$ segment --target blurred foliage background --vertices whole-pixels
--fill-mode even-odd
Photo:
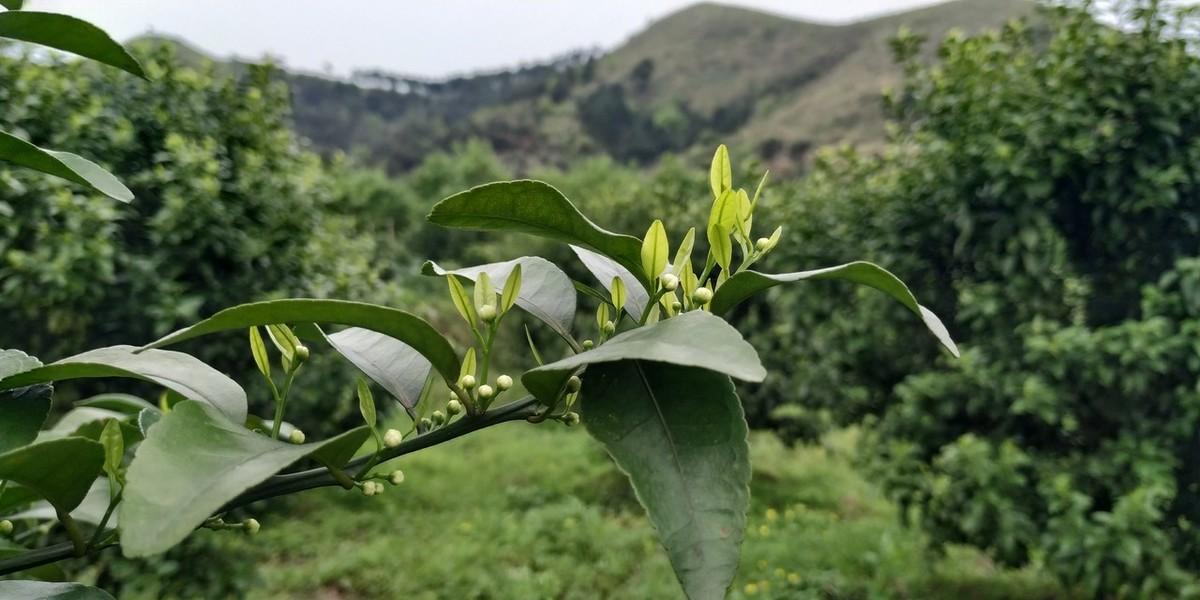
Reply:
[[[663,65],[661,51],[703,15],[785,35],[825,36],[713,7],[692,8],[609,56],[574,55],[492,80],[446,82],[418,102],[396,91],[411,83],[376,73],[374,89],[287,73],[271,66],[208,62],[175,43],[147,40],[136,45],[154,80],[146,83],[72,60],[46,70],[18,52],[0,53],[0,125],[39,143],[94,157],[136,192],[137,201],[123,206],[30,171],[0,169],[0,347],[17,347],[50,361],[98,345],[144,342],[233,303],[282,296],[336,297],[394,304],[457,331],[441,282],[417,274],[425,258],[460,266],[540,253],[585,282],[588,276],[564,247],[532,239],[439,230],[423,223],[426,210],[441,197],[487,181],[524,176],[550,181],[606,228],[638,235],[658,216],[675,240],[707,215],[706,154],[726,135],[734,143],[735,179],[747,187],[772,166],[760,222],[785,227],[784,241],[760,269],[787,272],[865,258],[897,272],[963,343],[962,360],[944,357],[902,308],[872,291],[824,282],[777,290],[739,308],[732,317],[760,351],[772,375],[765,384],[741,390],[755,433],[755,525],[734,595],[788,598],[1171,598],[1200,597],[1200,177],[1200,70],[1192,11],[1149,0],[1059,3],[1032,13],[1023,2],[1011,11],[967,0],[912,17],[935,41],[893,19],[855,30],[874,41],[886,27],[896,75],[890,91],[872,96],[878,139],[856,128],[833,147],[822,133],[770,142],[753,123],[788,124],[773,98],[801,83],[689,104],[661,101],[679,89],[678,66]],[[610,463],[577,432],[518,431],[512,426],[411,461],[412,484],[376,501],[320,491],[265,508],[266,536],[251,542],[203,532],[161,561],[68,566],[68,575],[102,582],[125,597],[668,597],[670,575]],[[350,368],[317,355],[287,418],[322,437],[355,423]],[[185,348],[246,383],[260,415],[268,405],[241,336]],[[529,361],[517,329],[507,334],[500,363],[515,370]],[[107,388],[102,382],[63,389],[65,399]],[[873,65],[879,49],[864,42],[856,65]],[[345,550],[316,552],[317,540],[343,539]],[[935,29],[966,14],[966,30]],[[534,326],[533,336],[548,345],[552,336]]]

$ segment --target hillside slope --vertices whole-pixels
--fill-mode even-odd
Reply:
[[[302,73],[285,73],[292,90],[295,128],[322,151],[345,150],[398,172],[411,168],[429,154],[473,137],[486,140],[518,171],[537,165],[563,166],[586,156],[607,154],[617,160],[650,163],[666,152],[687,152],[725,142],[755,152],[778,172],[798,170],[815,146],[844,142],[870,146],[884,138],[880,91],[899,80],[899,69],[892,62],[888,41],[903,26],[936,40],[952,29],[978,30],[1033,13],[1032,0],[956,0],[926,8],[845,25],[816,24],[758,11],[710,3],[695,5],[661,18],[607,54],[572,53],[522,68],[431,82],[377,71],[356,73],[348,82]],[[188,60],[195,60],[196,51],[177,41]]]

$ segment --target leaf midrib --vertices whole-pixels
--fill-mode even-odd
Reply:
[[[695,516],[697,512],[693,502],[692,491],[685,474],[675,441],[666,420],[657,397],[642,367],[642,361],[634,360],[634,365],[655,410],[656,415],[666,438],[671,452],[671,458],[682,485],[687,505],[689,523],[695,520]],[[667,534],[673,535],[673,532]]]

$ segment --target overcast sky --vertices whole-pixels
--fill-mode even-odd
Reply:
[[[512,66],[521,62],[541,60],[574,49],[595,47],[612,48],[654,19],[693,3],[689,0],[149,0],[27,0],[27,9],[69,13],[90,20],[121,40],[149,31],[182,37],[202,49],[220,56],[260,57],[267,53],[280,58],[290,67],[346,75],[353,69],[378,67],[401,74],[434,77]],[[762,9],[792,17],[831,22],[845,22],[936,3],[940,0],[732,0],[726,3]]]

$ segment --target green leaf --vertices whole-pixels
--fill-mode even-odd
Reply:
[[[98,525],[103,518],[112,497],[108,479],[102,477],[95,479],[79,506],[70,512],[71,518],[76,521],[93,525]],[[59,515],[52,505],[44,501],[38,501],[33,503],[26,509],[16,513],[4,516],[10,520],[23,519],[33,519],[41,521],[59,522]],[[113,514],[106,525],[106,529],[115,529],[118,524],[117,515]]]
[[[754,271],[744,271],[733,276],[716,292],[710,306],[713,314],[723,314],[754,294],[780,284],[811,279],[817,280],[824,279],[845,280],[875,288],[894,298],[922,319],[926,326],[946,349],[956,357],[960,356],[958,348],[939,318],[931,311],[920,305],[906,285],[893,274],[874,264],[862,260],[832,267],[807,271],[778,274],[766,274]]]
[[[481,309],[485,306],[490,305],[495,307],[496,300],[496,296],[494,288],[491,282],[491,278],[486,271],[479,273],[475,281],[474,292],[474,297],[476,308]]]
[[[229,422],[208,405],[187,401],[179,404],[150,429],[146,440],[139,446],[127,472],[127,482],[120,510],[122,548],[127,557],[142,557],[163,552],[181,541],[208,517],[243,492],[300,459],[328,448],[343,448],[349,445],[361,446],[370,434],[366,427],[358,428],[321,442],[297,445],[272,439]]]
[[[528,326],[524,327],[526,339],[532,355],[536,363],[540,366],[544,364],[544,361],[532,339]]]
[[[257,326],[248,328],[250,344],[253,358],[260,372],[265,377],[270,378],[271,374],[271,369],[269,357],[266,346]]]
[[[366,424],[373,429],[377,424],[377,415],[373,395],[366,380],[358,377],[356,387],[359,404],[360,412],[363,417]]]
[[[707,238],[709,242],[711,255],[716,264],[720,265],[723,271],[728,271],[732,260],[732,245],[729,235],[729,231],[717,224],[709,226],[707,232]]]
[[[557,189],[541,181],[518,180],[485,184],[446,198],[434,206],[428,218],[432,223],[446,227],[466,229],[521,232],[582,246],[609,257],[632,272],[641,272],[640,251],[641,241],[634,237],[610,232],[601,228],[588,219]]]
[[[409,345],[392,337],[373,331],[357,327],[352,327],[329,335],[324,338],[333,348],[367,376],[386,390],[411,414],[417,403],[432,366],[428,360]]]
[[[478,327],[478,320],[473,302],[463,286],[456,277],[452,276],[447,278],[450,293],[452,301],[458,312],[469,325],[474,329]]]
[[[628,298],[628,294],[626,286],[623,280],[619,277],[613,277],[609,287],[612,304],[617,311],[617,318],[621,317],[619,312],[623,310]]]
[[[688,230],[676,251],[672,265],[672,273],[678,276],[682,272],[684,265],[689,263],[692,250],[693,252],[696,229],[693,227]]]
[[[590,367],[583,391],[581,413],[590,434],[601,443],[628,477],[657,531],[687,597],[693,600],[722,599],[736,572],[749,504],[750,465],[746,423],[730,378],[705,369],[629,360]]]
[[[451,270],[444,269],[430,260],[423,264],[422,273],[429,276],[459,276],[474,281],[485,271],[493,281],[508,281],[520,267],[519,282],[516,305],[545,323],[561,336],[569,337],[576,309],[576,297],[571,280],[556,266],[548,260],[538,257],[524,257],[513,260]]]
[[[143,350],[158,348],[212,333],[274,323],[329,323],[360,327],[388,335],[407,344],[429,359],[435,369],[448,381],[453,381],[459,369],[459,359],[450,344],[427,322],[414,315],[397,309],[371,304],[339,300],[285,299],[246,304],[224,310],[192,326],[182,329],[144,347]]]
[[[34,581],[0,581],[0,597],[27,600],[114,600],[113,596],[97,588],[76,583],[65,583]]]
[[[23,5],[23,0],[0,0],[0,5],[10,10],[20,10]]]
[[[710,168],[710,185],[714,198],[718,198],[726,191],[732,188],[732,173],[729,155],[727,147],[722,143],[718,147],[714,155]]]
[[[641,265],[644,273],[650,281],[655,281],[667,266],[669,251],[669,244],[665,228],[660,220],[655,220],[649,228],[642,242],[641,255]]]
[[[49,413],[53,391],[50,385],[35,385],[12,390],[0,391],[0,409],[4,415],[0,422],[0,454],[30,443],[36,438]]]
[[[549,404],[562,393],[570,376],[578,369],[588,365],[632,359],[661,362],[707,369],[748,381],[760,381],[767,375],[756,352],[735,329],[723,320],[703,311],[694,311],[655,324],[622,332],[595,348],[531,370],[521,376],[527,390],[542,402]]]
[[[518,263],[504,280],[505,281],[501,295],[501,300],[500,311],[504,313],[508,312],[516,303],[522,283],[522,266]]]
[[[610,320],[609,307],[608,303],[602,303],[597,306],[596,319],[597,329],[602,330],[605,323]]]
[[[626,309],[635,319],[639,318],[649,300],[649,295],[639,278],[633,275],[628,269],[603,255],[572,245],[571,248],[584,265],[609,292],[613,294],[612,281],[617,277],[625,284],[626,296]]]
[[[0,160],[55,176],[90,188],[109,197],[122,202],[131,202],[134,197],[131,191],[112,175],[91,161],[70,153],[40,148],[6,132],[0,131]],[[0,13],[1,15],[18,13]]]
[[[107,393],[93,396],[75,403],[75,407],[88,407],[105,409],[128,415],[135,415],[145,409],[156,409],[153,404],[139,397],[133,395],[120,393]]]
[[[206,402],[216,407],[235,423],[243,423],[246,417],[247,403],[245,392],[231,379],[190,355],[177,352],[156,350],[136,353],[133,346],[114,346],[90,351],[60,360],[42,367],[0,380],[0,390],[35,384],[74,379],[105,377],[129,377],[153,382],[189,398]]]
[[[751,212],[755,209],[760,198],[761,194],[768,179],[769,171],[765,171],[762,176],[756,188],[751,204]]]
[[[137,418],[137,425],[143,436],[147,436],[151,427],[157,423],[163,415],[162,411],[156,408],[147,408],[138,413]]]
[[[0,350],[0,381],[13,375],[40,367],[43,364],[37,358],[30,356],[24,352],[19,350]]]
[[[0,479],[7,479],[31,489],[61,512],[69,513],[81,503],[94,479],[100,474],[104,459],[104,450],[98,442],[78,437],[69,437],[27,445],[0,455]]]
[[[99,437],[99,441],[104,448],[104,470],[112,481],[119,481],[119,474],[125,450],[124,440],[119,420],[109,419],[105,423]]]
[[[290,371],[290,368],[294,359],[296,348],[301,344],[290,328],[284,325],[276,324],[267,324],[266,329],[267,333],[273,344],[282,355],[285,369]]]
[[[739,202],[738,194],[731,190],[726,190],[715,200],[711,209],[707,227],[711,228],[715,225],[721,226],[725,231],[730,232],[734,231],[737,226],[739,210],[738,206]]]
[[[106,33],[91,23],[67,15],[42,12],[23,11],[0,13],[0,37],[29,42],[75,54],[128,72],[144,79],[148,79],[139,62]]]

